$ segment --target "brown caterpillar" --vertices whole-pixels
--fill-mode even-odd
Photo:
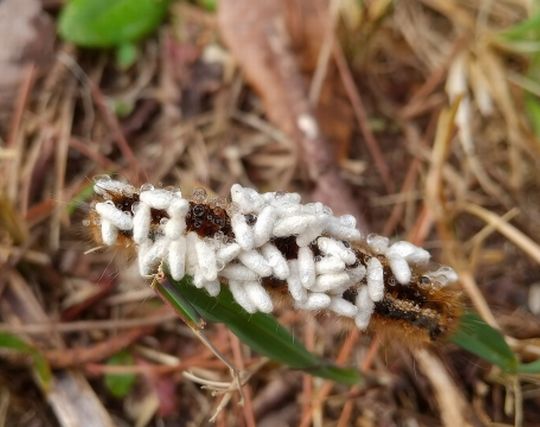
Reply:
[[[126,248],[137,254],[141,274],[147,276],[155,274],[162,263],[166,263],[173,278],[178,279],[187,274],[193,276],[194,284],[214,296],[218,294],[222,283],[227,283],[236,301],[248,312],[272,312],[276,294],[299,309],[321,312],[329,311],[354,321],[357,327],[413,343],[427,343],[443,340],[455,330],[461,313],[461,292],[446,284],[457,280],[457,276],[448,266],[433,270],[426,251],[407,242],[390,243],[386,238],[374,235],[364,237],[356,230],[354,219],[349,216],[335,217],[327,207],[319,203],[302,205],[296,193],[261,193],[236,185],[231,188],[231,201],[221,202],[210,199],[199,189],[191,198],[184,198],[176,189],[156,189],[148,185],[138,189],[122,182],[101,178],[94,186],[96,197],[88,219],[93,239],[98,243]]]

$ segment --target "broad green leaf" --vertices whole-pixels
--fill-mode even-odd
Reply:
[[[62,10],[59,20],[59,34],[66,40],[85,47],[113,47],[136,41],[153,31],[160,23],[164,17],[168,6],[168,0],[71,0]]]
[[[355,369],[341,368],[322,360],[310,352],[270,315],[261,313],[249,314],[235,302],[228,288],[223,287],[218,297],[211,297],[204,290],[198,289],[192,285],[191,278],[186,277],[182,281],[165,283],[157,286],[158,292],[177,309],[193,321],[198,322],[200,318],[210,322],[223,323],[245,343],[255,351],[276,361],[295,369],[306,371],[312,375],[351,385],[360,382],[360,375]]]
[[[518,368],[518,373],[525,374],[539,374],[540,372],[540,359],[533,362],[528,363],[524,364],[520,364]]]
[[[490,326],[474,313],[467,312],[460,318],[460,325],[454,335],[450,338],[452,342],[470,352],[498,366],[504,371],[510,373],[516,373],[518,366],[518,362],[516,357],[500,332]]]
[[[105,385],[112,395],[118,398],[124,398],[132,389],[136,379],[135,374],[105,374]],[[113,366],[125,366],[134,364],[132,354],[126,351],[122,351],[109,358],[106,365]]]
[[[34,370],[43,388],[46,389],[49,387],[52,377],[51,371],[48,363],[44,356],[35,348],[18,337],[8,333],[0,332],[0,348],[6,348],[30,356]]]

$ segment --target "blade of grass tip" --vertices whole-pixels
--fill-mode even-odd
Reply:
[[[354,369],[340,368],[320,359],[311,353],[271,316],[263,313],[249,314],[238,305],[227,288],[223,287],[220,294],[216,297],[211,297],[203,289],[198,289],[192,285],[191,278],[186,277],[179,282],[170,281],[170,285],[162,286],[169,295],[175,294],[179,295],[174,302],[176,304],[181,301],[185,305],[186,301],[199,317],[210,322],[223,323],[246,344],[255,351],[261,354],[295,369],[305,370],[311,374],[346,384],[357,384],[360,380],[360,374]]]
[[[10,349],[19,353],[30,356],[32,362],[32,366],[42,387],[47,390],[51,383],[52,375],[49,364],[43,355],[35,348],[18,337],[9,333],[4,332],[0,332],[0,347]]]
[[[502,31],[499,35],[503,40],[510,41],[520,41],[536,39],[540,38],[540,11],[538,11],[529,18],[524,20],[509,28]]]
[[[177,283],[167,280],[163,280],[160,278],[156,278],[152,284],[152,286],[159,296],[175,310],[183,319],[186,323],[191,322],[191,326],[198,328],[202,328],[203,324],[202,318],[197,311],[183,295],[178,289],[190,281],[187,275],[183,280]]]
[[[450,339],[453,343],[487,361],[498,366],[504,371],[510,373],[515,373],[518,368],[518,360],[500,332],[490,326],[474,313],[467,312],[462,315],[458,329]]]

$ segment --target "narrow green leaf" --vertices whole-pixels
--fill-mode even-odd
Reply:
[[[458,329],[451,338],[452,342],[466,350],[498,366],[504,371],[510,373],[516,373],[518,366],[518,362],[516,357],[500,332],[490,326],[474,313],[467,312],[461,317]]]
[[[160,23],[165,15],[169,0],[71,0],[62,10],[59,20],[59,34],[66,40],[85,47],[112,47],[136,41],[154,30]]]
[[[540,11],[539,11],[526,20],[522,21],[507,29],[501,32],[501,36],[505,39],[511,41],[538,40],[540,37]]]
[[[530,17],[498,33],[497,38],[498,42],[507,48],[516,52],[524,54],[536,53],[540,51],[540,9],[537,8],[536,12],[533,12]]]
[[[525,109],[532,128],[537,138],[540,138],[540,104],[539,99],[535,96],[530,94],[526,94],[525,99]]]
[[[135,374],[105,374],[105,384],[110,393],[117,398],[124,398],[132,389],[136,379]],[[112,366],[127,366],[133,364],[133,358],[130,352],[122,351],[108,358],[107,365]]]
[[[357,370],[338,367],[317,357],[311,353],[270,315],[261,313],[249,314],[235,302],[228,288],[223,287],[218,297],[210,297],[204,290],[198,289],[192,285],[191,278],[186,277],[181,281],[162,284],[160,289],[165,290],[167,294],[166,299],[177,309],[185,314],[193,310],[206,321],[223,323],[245,343],[255,351],[276,361],[295,369],[306,371],[312,375],[351,385],[360,382],[360,376]],[[197,318],[190,313],[189,319]]]
[[[91,199],[94,193],[93,184],[89,184],[86,186],[67,203],[66,209],[68,214],[71,215],[84,203],[90,199]]]
[[[540,372],[540,359],[533,362],[528,363],[524,364],[520,364],[518,368],[518,373],[525,374],[539,374]]]
[[[177,285],[173,282],[166,281],[162,283],[154,283],[155,289],[163,299],[167,302],[187,321],[192,322],[194,326],[201,325],[202,319],[198,312],[183,295],[182,293],[178,292]]]
[[[30,356],[34,370],[43,388],[47,389],[49,386],[52,378],[52,374],[48,363],[44,356],[32,346],[16,336],[5,332],[0,332],[0,347],[10,349],[23,354]]]

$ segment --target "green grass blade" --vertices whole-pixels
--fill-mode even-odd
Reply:
[[[202,324],[203,320],[196,308],[192,306],[188,299],[186,299],[184,295],[178,291],[178,285],[171,281],[158,282],[156,281],[153,286],[160,296],[165,301],[186,321],[191,322],[194,326]],[[188,279],[184,279],[181,283],[182,284]],[[186,285],[191,286],[190,282]]]
[[[0,348],[5,348],[30,356],[32,362],[32,366],[43,388],[47,389],[49,386],[52,378],[52,374],[48,363],[44,356],[32,346],[16,336],[5,332],[0,332]]]
[[[526,94],[524,107],[526,112],[533,131],[537,138],[540,138],[540,104],[539,99],[535,96],[530,94]]]
[[[520,364],[518,368],[518,373],[523,374],[539,374],[540,372],[540,359],[533,362],[528,363],[524,364]]]
[[[461,317],[458,329],[450,339],[455,344],[485,360],[500,367],[504,371],[510,373],[516,373],[518,366],[518,361],[515,355],[506,342],[503,335],[498,331],[490,326],[474,313],[467,312]]]
[[[166,299],[178,310],[186,312],[185,306],[187,301],[191,310],[195,310],[198,315],[206,321],[224,324],[244,342],[255,351],[276,361],[295,369],[304,370],[312,375],[351,385],[360,382],[360,375],[355,369],[341,368],[322,360],[310,352],[270,315],[261,313],[249,314],[235,302],[228,288],[223,287],[218,297],[211,297],[204,290],[198,289],[192,285],[191,279],[186,276],[182,281],[165,283],[158,290],[164,289],[167,294]]]
[[[540,39],[540,11],[539,11],[526,20],[522,21],[507,29],[501,32],[500,34],[503,39],[510,41],[537,40]]]
[[[62,10],[59,20],[59,33],[63,39],[85,47],[100,47],[104,48],[118,46],[136,41],[156,29],[165,16],[169,0],[71,0]]]

